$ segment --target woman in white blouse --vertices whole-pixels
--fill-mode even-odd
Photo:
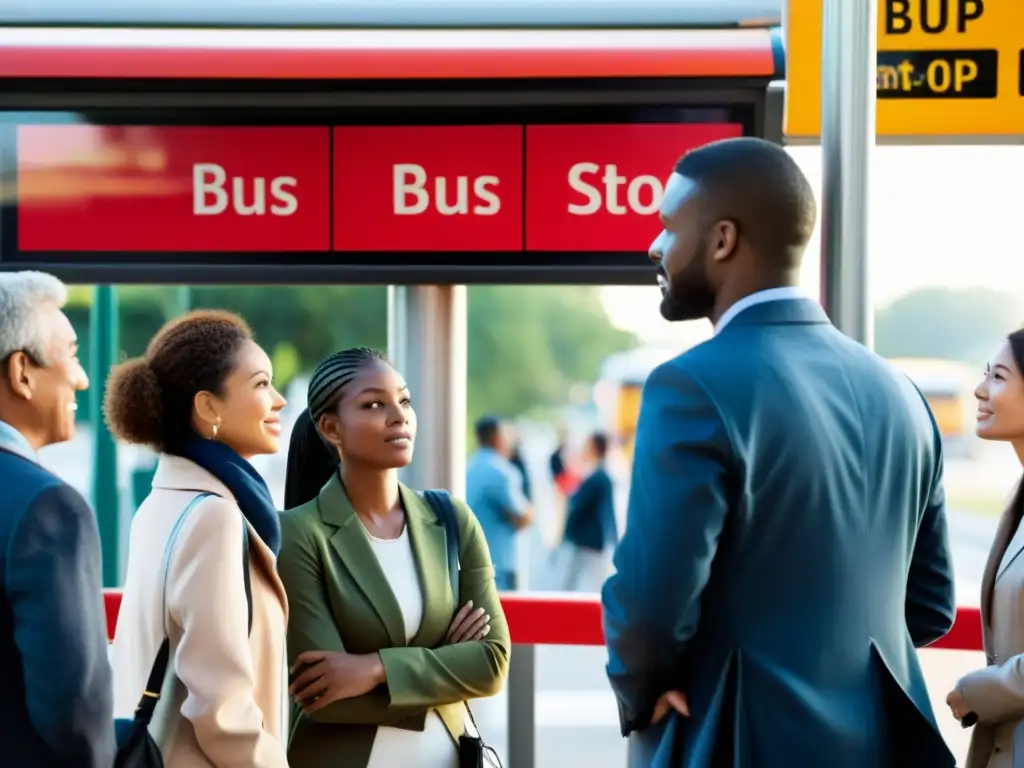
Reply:
[[[309,416],[300,416],[289,451],[286,503],[294,507],[282,515],[283,542],[279,568],[289,599],[288,646],[293,678],[291,688],[300,709],[295,719],[288,752],[291,768],[388,768],[407,765],[419,768],[458,768],[459,738],[474,731],[465,702],[497,693],[506,675],[510,646],[508,630],[497,593],[489,552],[478,522],[464,502],[453,502],[459,543],[458,595],[452,595],[445,529],[439,517],[423,497],[398,482],[397,470],[412,461],[416,422],[405,381],[380,354],[368,349],[351,349],[333,355],[318,366],[309,384]]]

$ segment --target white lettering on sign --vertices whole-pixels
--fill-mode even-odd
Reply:
[[[568,182],[571,189],[586,198],[586,203],[569,203],[568,210],[571,214],[584,216],[593,214],[603,209],[614,215],[625,215],[631,211],[641,215],[650,215],[659,210],[664,193],[662,183],[656,176],[642,175],[630,179],[619,174],[617,166],[613,164],[602,166],[589,162],[575,163],[569,170]],[[595,183],[595,176],[603,172],[599,182],[603,185],[603,192]],[[620,191],[625,186],[625,206],[620,201]]]
[[[198,163],[193,165],[193,215],[212,216],[224,213],[230,205],[236,214],[243,216],[262,216],[268,213],[275,216],[291,216],[298,210],[298,200],[294,192],[298,182],[295,177],[283,176],[272,178],[268,184],[264,177],[253,177],[250,185],[244,177],[230,177],[230,185],[227,171],[216,163]],[[268,208],[268,185],[271,202]]]
[[[395,215],[420,215],[432,205],[443,216],[464,215],[470,214],[488,216],[497,214],[501,207],[501,202],[494,188],[500,183],[497,177],[488,175],[471,178],[467,176],[456,176],[454,186],[445,176],[434,177],[432,185],[425,169],[417,164],[394,164],[393,169],[393,211]],[[433,192],[432,199],[430,186]]]

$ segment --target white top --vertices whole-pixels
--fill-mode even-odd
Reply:
[[[756,292],[741,299],[731,306],[720,318],[714,329],[716,336],[730,322],[743,311],[753,306],[771,301],[800,299],[808,298],[801,289],[794,287],[780,287]]]
[[[420,768],[458,768],[458,753],[455,743],[436,710],[431,710],[426,719],[424,731],[419,732],[383,726],[378,727],[367,768],[395,768],[399,766],[416,766]],[[411,641],[419,629],[423,613],[423,597],[407,525],[397,539],[379,539],[366,532],[368,539],[402,611],[407,642]]]

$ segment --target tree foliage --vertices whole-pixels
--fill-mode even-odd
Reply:
[[[876,350],[886,357],[929,357],[945,359],[976,365],[983,363],[1009,332],[1019,327],[1024,319],[1024,307],[1018,295],[976,287],[953,290],[935,287],[909,292],[876,313]]]
[[[637,344],[632,334],[611,327],[596,288],[584,286],[472,286],[468,290],[468,415],[471,420],[488,411],[512,417],[564,404],[573,383],[593,381],[605,356]],[[198,286],[190,292],[193,307],[215,307],[237,312],[248,320],[258,340],[275,362],[277,384],[283,388],[293,376],[309,372],[320,359],[339,349],[354,346],[387,347],[386,289],[381,286]],[[140,355],[161,324],[177,312],[177,288],[160,286],[126,286],[119,289],[120,346],[125,357]],[[89,293],[75,290],[68,310],[83,342],[83,361],[88,359]],[[87,403],[83,398],[83,418],[89,418]]]

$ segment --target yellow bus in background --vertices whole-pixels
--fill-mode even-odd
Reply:
[[[972,458],[977,444],[974,428],[977,405],[973,393],[980,379],[980,374],[977,369],[958,362],[932,358],[895,358],[888,361],[904,372],[915,384],[924,396],[932,412],[943,439],[944,451],[947,458]]]
[[[680,354],[681,350],[652,347],[642,347],[609,356],[602,365],[594,390],[594,399],[601,428],[607,431],[618,445],[625,459],[631,463],[642,389],[648,376],[656,366]]]

